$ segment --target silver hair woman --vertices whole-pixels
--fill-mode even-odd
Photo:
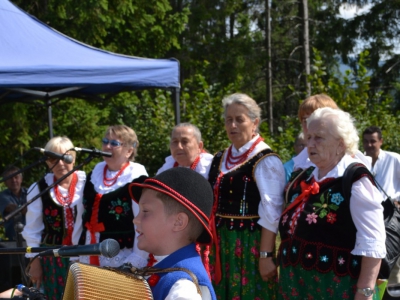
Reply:
[[[171,155],[166,157],[164,165],[158,170],[157,174],[174,167],[186,167],[192,169],[207,179],[213,156],[204,150],[204,146],[199,128],[193,124],[189,123],[180,123],[172,129],[170,142],[169,146]]]
[[[215,214],[212,218],[212,228],[214,235],[214,244],[211,252],[210,261],[214,266],[211,273],[216,293],[221,299],[275,299],[277,290],[275,280],[277,271],[273,258],[279,216],[282,209],[283,199],[282,195],[285,182],[285,174],[282,163],[258,133],[261,115],[261,110],[256,101],[247,95],[236,93],[223,99],[222,103],[224,108],[225,129],[231,144],[228,148],[217,153],[214,157],[209,175],[209,180],[214,190],[214,208]]]
[[[82,171],[74,171],[60,182],[46,192],[44,191],[57,180],[63,177],[73,170],[75,159],[75,151],[67,151],[74,147],[70,139],[64,136],[56,136],[49,140],[45,147],[46,150],[61,154],[69,153],[74,158],[72,163],[68,163],[62,160],[49,158],[46,162],[51,171],[40,180],[32,185],[29,189],[27,200],[29,201],[40,193],[44,192],[39,198],[34,201],[27,207],[26,224],[22,233],[28,247],[50,246],[77,245],[82,231],[83,197],[84,186],[86,179],[86,174]],[[45,257],[41,260],[32,258],[34,254],[25,255],[33,260],[29,272],[30,278],[36,288],[43,286],[45,293],[48,299],[60,299],[63,292],[69,267],[69,259],[65,258]]]
[[[380,194],[367,173],[358,175],[352,185],[350,199],[346,199],[342,187],[343,173],[351,163],[360,161],[353,155],[357,152],[359,138],[352,117],[347,113],[340,110],[326,107],[315,110],[307,120],[307,132],[305,136],[309,158],[315,166],[305,170],[296,177],[288,187],[287,198],[288,204],[281,215],[279,226],[281,241],[279,252],[280,275],[279,280],[279,290],[283,298],[290,297],[294,294],[299,298],[306,298],[311,295],[320,299],[340,299],[345,295],[354,299],[373,299],[372,297],[381,260],[386,255],[382,200]],[[314,287],[318,277],[318,289]]]

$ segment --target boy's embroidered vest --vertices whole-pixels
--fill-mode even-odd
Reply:
[[[336,275],[341,276],[349,275],[354,278],[358,277],[360,271],[361,261],[361,257],[352,255],[350,252],[354,249],[356,238],[356,228],[352,220],[349,203],[342,195],[342,177],[337,178],[329,178],[319,183],[319,193],[315,195],[311,194],[305,203],[293,208],[282,215],[279,224],[279,230],[281,237],[281,244],[279,250],[278,260],[284,266],[301,264],[304,269],[308,270],[315,269],[323,273],[330,271],[334,271]],[[300,181],[310,183],[309,176],[312,170],[303,174],[296,180],[288,194],[288,206],[301,192]],[[294,223],[292,218],[295,212],[300,209],[300,213]]]
[[[199,285],[208,287],[213,300],[216,300],[216,296],[210,280],[199,255],[196,250],[195,244],[190,244],[176,251],[155,265],[153,266],[156,268],[172,268],[179,267],[188,269],[194,273],[198,279]],[[155,300],[162,300],[166,298],[174,284],[180,279],[186,279],[191,280],[191,278],[185,271],[173,271],[175,272],[157,273],[160,278],[157,284],[151,288]]]
[[[258,163],[267,155],[275,155],[271,149],[264,149],[237,168],[223,175],[220,181],[219,187],[214,186],[220,173],[222,160],[225,151],[218,152],[214,157],[209,174],[209,181],[214,189],[219,188],[218,205],[216,215],[216,226],[220,227],[225,224],[229,230],[243,230],[247,228],[251,231],[260,228],[257,223],[258,215],[258,207],[261,200],[259,191],[254,176],[254,170]]]
[[[84,210],[83,217],[83,231],[78,244],[85,244],[86,231],[93,227],[94,232],[100,232],[100,242],[106,239],[111,238],[118,241],[121,249],[126,248],[132,248],[133,246],[135,232],[132,220],[133,220],[132,201],[128,191],[129,183],[113,191],[103,195],[97,194],[91,181],[92,172],[87,177],[84,190],[83,201]]]
[[[66,237],[67,233],[65,226],[65,220],[64,209],[61,205],[57,205],[53,200],[50,195],[50,191],[49,191],[41,196],[43,206],[42,210],[43,216],[43,223],[45,227],[42,234],[41,243],[46,246],[62,245],[63,239]],[[46,189],[48,186],[44,178],[42,178],[38,183],[39,190],[40,192]],[[74,222],[75,224],[77,213],[77,208],[76,206],[73,208]]]

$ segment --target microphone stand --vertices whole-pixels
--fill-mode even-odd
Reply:
[[[12,218],[14,216],[21,211],[27,206],[47,192],[52,188],[76,171],[76,170],[89,163],[96,157],[101,156],[97,153],[91,153],[88,157],[84,159],[84,161],[77,165],[70,171],[55,181],[45,189],[39,193],[31,199],[10,213],[3,218],[3,221],[0,221],[0,225]]]
[[[18,259],[21,273],[21,278],[22,282],[24,285],[28,285],[29,279],[27,275],[25,274],[26,264],[25,257],[22,253],[22,255],[18,255]],[[23,231],[24,225],[20,222],[16,222],[14,226],[14,227],[16,234],[16,246],[18,247],[22,247],[23,245],[23,238],[21,232]]]
[[[4,182],[9,179],[31,168],[44,162],[49,158],[45,156],[44,156],[35,162],[15,172],[14,173],[2,178],[0,181],[0,183]]]

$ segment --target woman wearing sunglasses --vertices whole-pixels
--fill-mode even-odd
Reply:
[[[102,140],[102,151],[112,153],[112,157],[103,157],[104,161],[97,164],[88,176],[84,191],[84,199],[83,230],[79,244],[92,244],[99,243],[108,238],[114,239],[119,242],[121,250],[118,255],[112,258],[107,258],[103,256],[81,256],[80,261],[86,263],[103,266],[117,267],[121,266],[126,258],[130,255],[130,262],[137,267],[141,267],[147,264],[147,260],[148,254],[134,248],[135,232],[132,221],[134,214],[138,212],[138,208],[137,204],[132,202],[128,189],[129,184],[135,179],[143,175],[148,176],[144,166],[134,162],[139,143],[136,133],[129,127],[124,125],[117,125],[108,127]]]
[[[47,173],[44,177],[30,187],[27,199],[29,201],[40,193],[45,193],[35,200],[27,207],[26,224],[22,233],[28,247],[68,246],[77,244],[82,231],[82,221],[81,217],[83,212],[82,200],[82,196],[85,184],[86,174],[82,171],[75,171],[68,175],[73,170],[75,159],[75,151],[68,151],[74,147],[69,138],[58,136],[49,140],[45,147],[45,150],[61,154],[67,154],[73,157],[72,163],[68,163],[63,160],[49,158],[46,162],[52,173]],[[42,285],[47,299],[61,299],[64,288],[69,267],[69,258],[44,257],[41,259],[33,259],[36,254],[29,253],[25,255],[32,260],[29,271],[30,278],[34,286],[38,288]],[[65,176],[68,176],[46,192],[43,192],[57,180]]]

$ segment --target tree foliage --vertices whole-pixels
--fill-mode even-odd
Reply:
[[[267,143],[286,161],[291,157],[294,140],[300,129],[297,113],[298,105],[305,95],[302,37],[302,1],[294,0],[271,1],[272,52],[269,58],[266,49],[266,22],[265,6],[268,1],[252,0],[85,0],[13,0],[15,4],[61,32],[85,43],[111,51],[130,55],[159,58],[174,56],[181,62],[181,122],[193,122],[201,129],[206,148],[211,154],[229,145],[224,128],[221,101],[224,96],[234,92],[244,92],[255,98],[264,111],[260,129]],[[399,120],[397,112],[399,86],[395,81],[399,75],[400,69],[394,43],[398,35],[398,1],[370,1],[308,0],[310,44],[316,50],[311,53],[312,65],[310,79],[313,93],[325,92],[334,98],[342,109],[350,112],[356,119],[360,132],[368,125],[382,126],[385,139],[384,148],[400,152],[400,142],[397,136]],[[122,93],[105,101],[90,102],[78,99],[63,99],[52,106],[54,135],[68,135],[77,147],[101,147],[101,138],[108,124],[125,124],[135,129],[140,141],[138,161],[145,165],[150,175],[155,173],[169,153],[169,136],[174,123],[174,114],[169,92],[162,90],[148,90],[132,93]],[[27,166],[39,157],[37,152],[27,151],[33,147],[43,147],[48,139],[48,111],[43,102],[37,101],[30,104],[17,103],[0,106],[2,114],[0,121],[3,137],[0,141],[0,146],[8,151],[0,152],[0,168],[15,162],[20,166]],[[272,65],[273,83],[274,134],[270,135],[268,125],[266,72],[269,59]],[[365,14],[346,20],[339,17],[339,8],[344,2],[353,5],[371,5],[371,9]],[[44,174],[46,168],[42,165],[33,168],[24,174],[26,184],[30,184]],[[339,67],[340,62],[348,62],[351,67],[344,73]],[[93,161],[83,168],[88,172],[97,161]],[[84,154],[78,154],[78,163],[84,160]]]

